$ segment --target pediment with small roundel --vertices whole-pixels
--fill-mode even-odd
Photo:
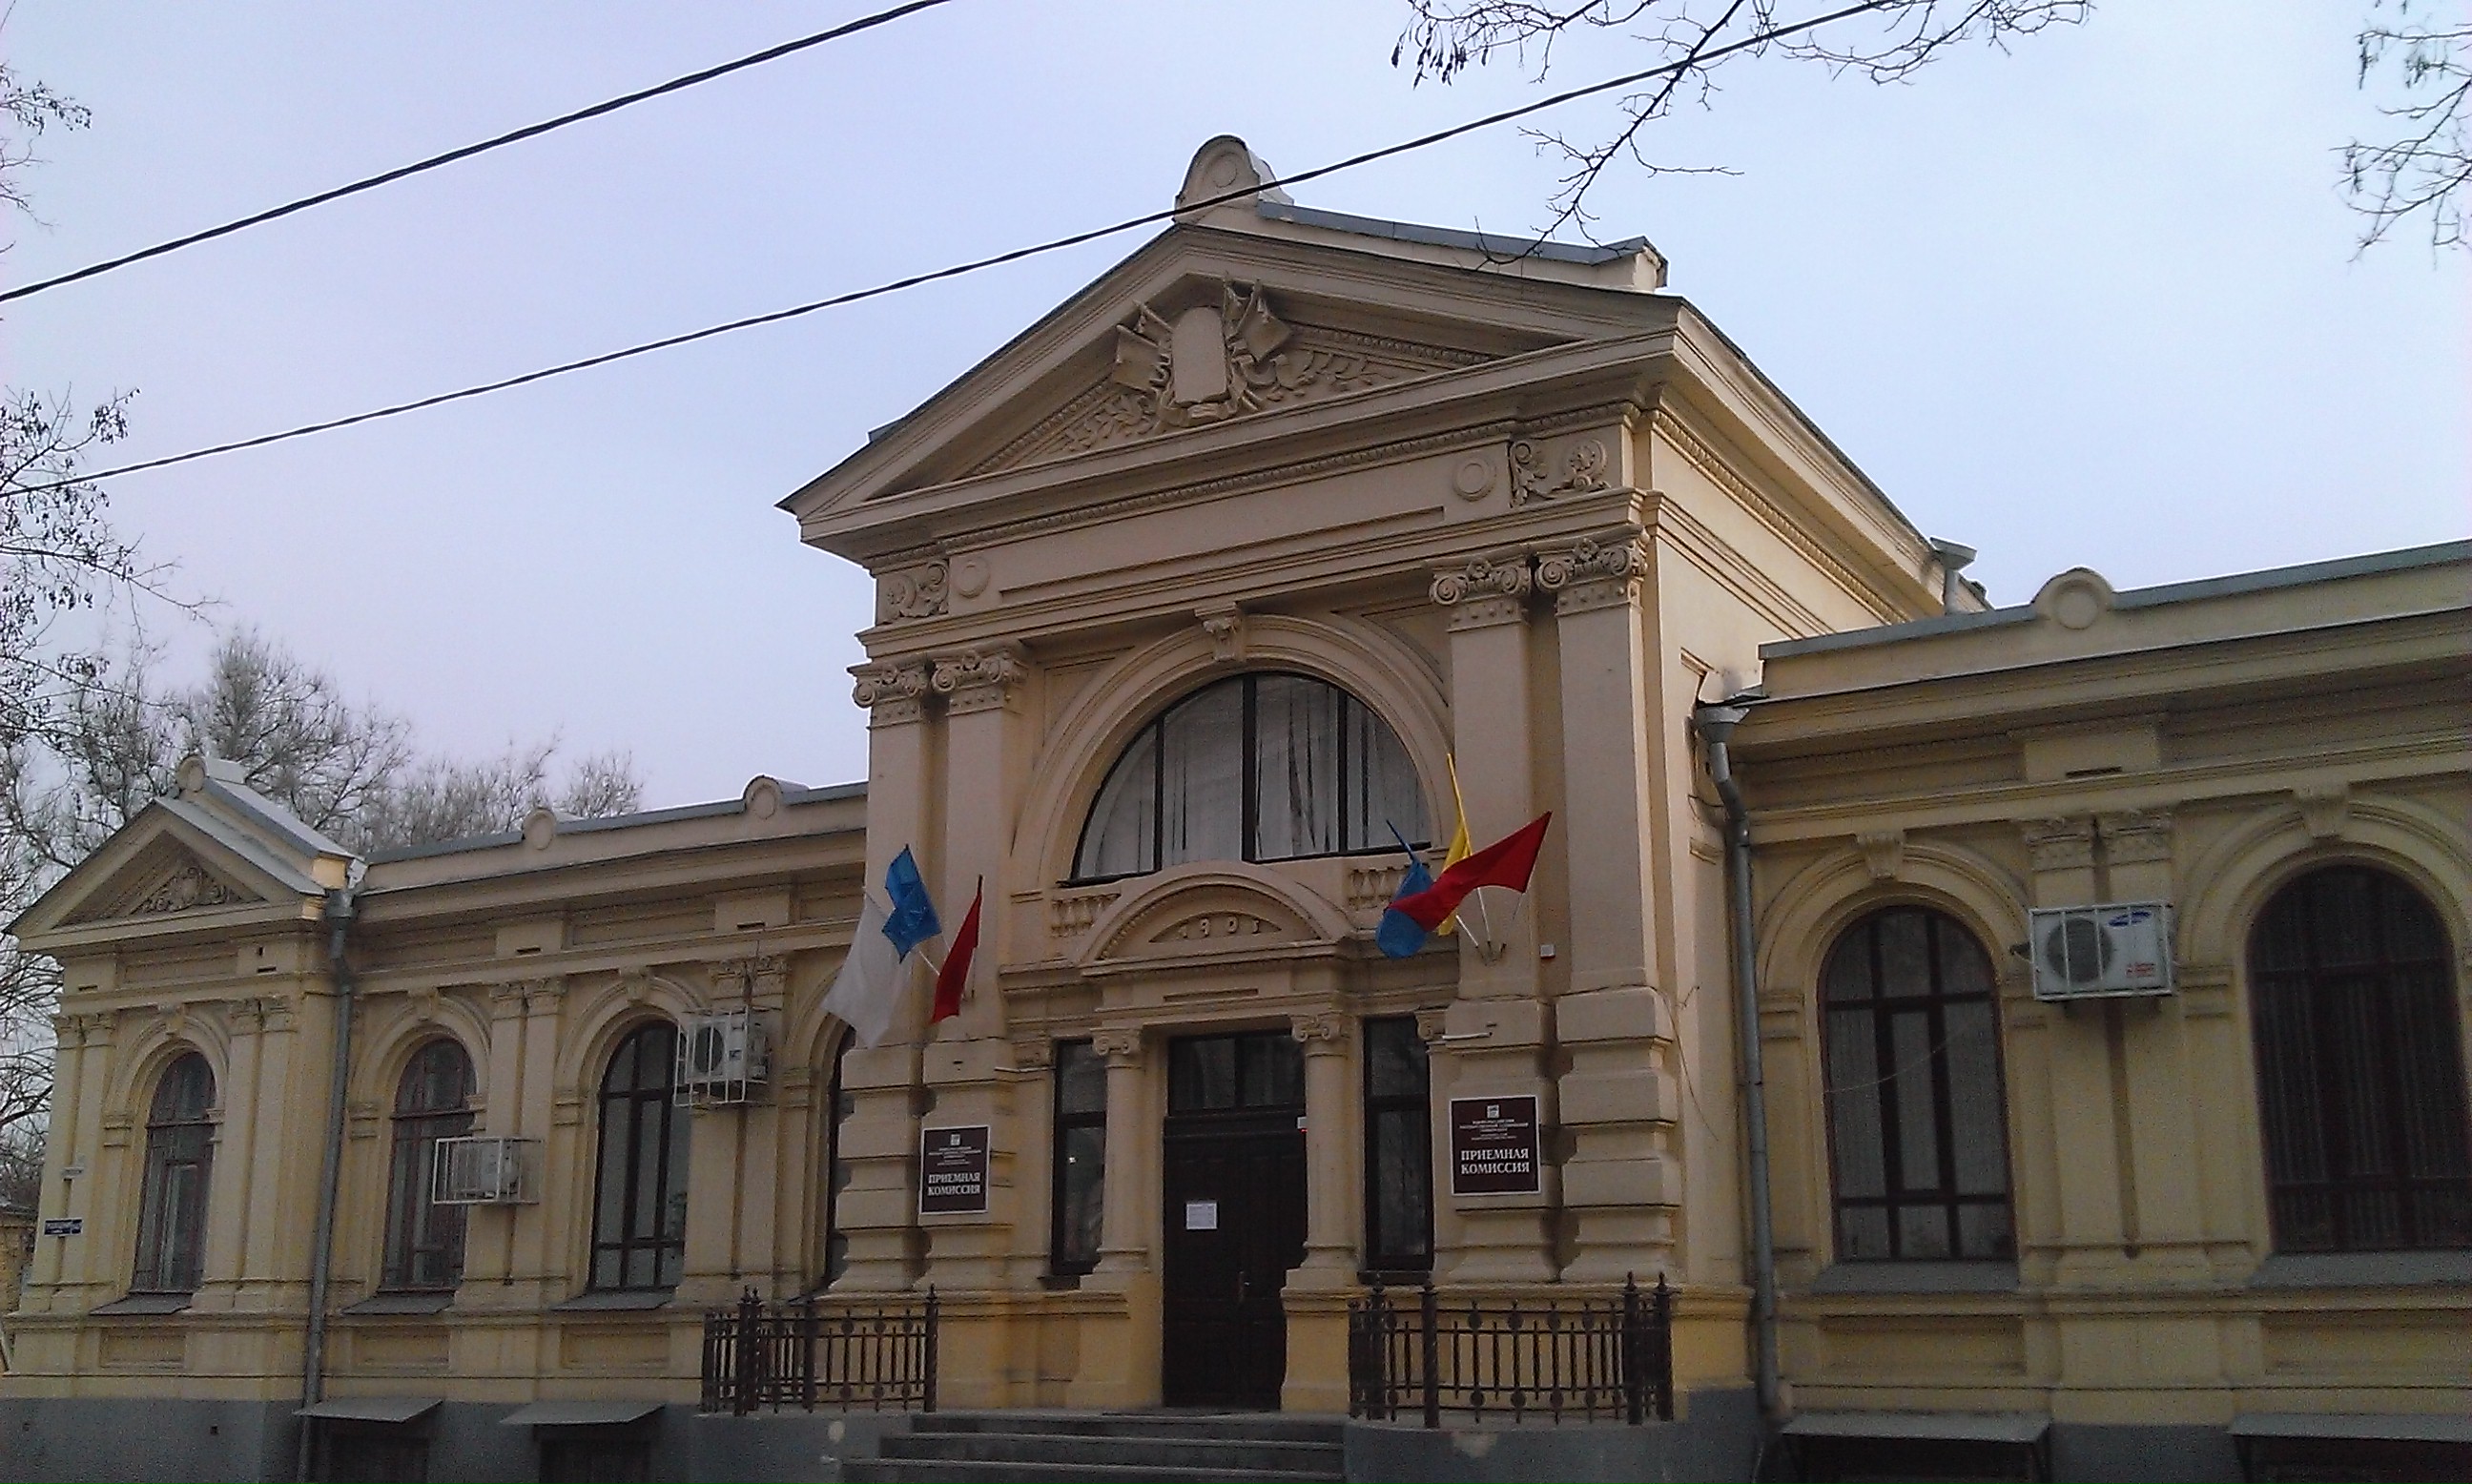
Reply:
[[[67,921],[75,922],[163,916],[229,905],[264,902],[268,898],[207,865],[197,854],[171,838],[162,837],[150,844],[71,914]]]
[[[1349,930],[1342,916],[1291,898],[1290,894],[1227,871],[1188,869],[1179,881],[1160,877],[1154,887],[1117,904],[1094,929],[1085,962],[1211,960],[1233,956],[1278,955],[1330,950]]]
[[[1190,279],[1155,301],[1143,301],[1113,329],[1105,376],[967,471],[971,475],[1049,462],[1114,444],[1224,421],[1271,409],[1351,395],[1424,374],[1461,369],[1488,359],[1487,355],[1313,323],[1283,310],[1272,290],[1228,278]]]

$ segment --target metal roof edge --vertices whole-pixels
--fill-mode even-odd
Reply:
[[[1640,235],[1610,244],[1575,244],[1544,239],[1502,236],[1477,231],[1393,221],[1264,200],[1256,202],[1256,214],[1266,219],[1335,230],[1365,236],[1475,251],[1513,258],[1530,257],[1595,266],[1655,251],[1648,239]]]
[[[584,819],[562,819],[558,822],[556,835],[585,834],[745,813],[747,801],[740,798],[627,814]],[[523,843],[523,832],[513,830],[375,851],[367,856],[369,864],[392,864],[446,855],[507,848]],[[781,785],[781,802],[786,808],[865,798],[868,786],[864,781],[823,786]]]
[[[2143,609],[2472,562],[2472,539],[2419,546],[2127,590],[2112,595],[2112,610]],[[1977,612],[1940,615],[1901,623],[1762,644],[1759,657],[1764,660],[1897,642],[2031,621],[2040,616],[2032,603]]]

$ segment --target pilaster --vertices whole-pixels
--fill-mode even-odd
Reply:
[[[1534,818],[1534,767],[1527,607],[1535,587],[1531,562],[1524,548],[1496,549],[1435,569],[1430,598],[1448,612],[1452,747],[1472,841],[1489,841]],[[1462,997],[1533,999],[1540,993],[1533,912],[1510,914],[1499,924],[1472,913],[1463,922],[1486,922],[1492,928],[1491,947],[1479,932],[1462,931],[1459,992]],[[1438,841],[1448,840],[1454,802],[1444,794],[1431,827]]]
[[[1670,1266],[1683,1178],[1674,1137],[1678,1106],[1672,1011],[1653,980],[1652,896],[1655,878],[1649,727],[1656,710],[1641,603],[1651,558],[1641,528],[1623,524],[1538,552],[1537,586],[1554,597],[1558,658],[1565,811],[1558,819],[1568,869],[1569,989],[1556,1003],[1556,1036],[1567,1065],[1558,1079],[1562,1197],[1575,1242],[1564,1279],[1606,1282]]]

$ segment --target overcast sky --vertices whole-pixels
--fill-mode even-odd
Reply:
[[[1672,285],[1715,321],[1928,533],[1976,544],[1994,602],[2020,603],[2053,571],[2088,563],[2124,587],[2461,538],[2468,520],[2466,262],[2410,235],[2357,259],[2333,152],[2381,124],[2354,83],[2352,39],[2366,0],[2117,0],[2086,25],[1950,59],[1890,89],[1771,61],[1728,71],[1723,95],[1652,132],[1657,157],[1738,174],[1609,178],[1595,202],[1603,235],[1647,234],[1672,261]],[[345,203],[0,309],[0,371],[16,387],[139,390],[125,457],[147,457],[350,412],[878,281],[1167,205],[1198,143],[1232,132],[1294,172],[1482,112],[1533,91],[1515,64],[1416,89],[1387,61],[1404,9],[1389,3],[962,3]],[[436,412],[115,482],[113,515],[197,591],[416,720],[428,744],[472,752],[559,730],[572,748],[631,747],[657,805],[733,796],[757,772],[818,784],[864,776],[866,733],[845,675],[871,604],[863,573],[801,545],[774,503],[1135,248],[1132,236]],[[91,130],[45,136],[31,185],[45,224],[19,224],[0,277],[22,283],[854,17],[866,4],[218,7],[17,0],[0,36],[12,65],[91,108]],[[1509,231],[1543,224],[1556,166],[1506,128],[1302,187],[1307,205]],[[1604,36],[1557,55],[1565,86],[1642,65],[1636,47]],[[157,617],[177,667],[204,648],[201,630]],[[1554,121],[1576,134],[1605,125],[1603,105],[1578,105]]]

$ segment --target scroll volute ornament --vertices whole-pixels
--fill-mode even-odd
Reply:
[[[1582,537],[1568,548],[1541,553],[1537,559],[1535,580],[1540,588],[1555,595],[1557,613],[1569,613],[1635,601],[1649,567],[1650,554],[1644,534],[1633,528]]]
[[[1126,1066],[1137,1065],[1141,1058],[1143,1043],[1141,1031],[1130,1028],[1111,1028],[1095,1031],[1091,1037],[1092,1050],[1113,1066]]]

